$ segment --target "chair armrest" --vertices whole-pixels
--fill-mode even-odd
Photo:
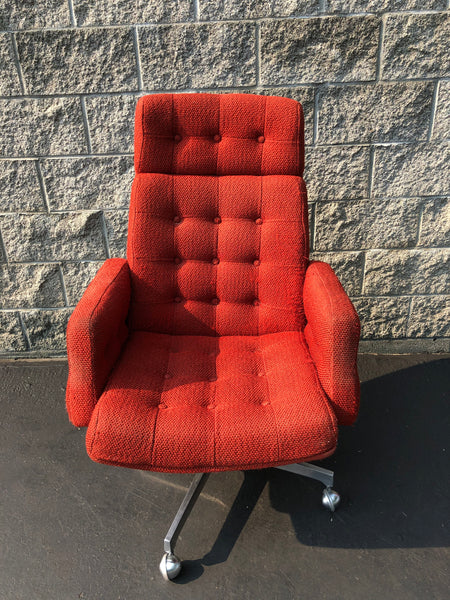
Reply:
[[[87,426],[95,406],[105,386],[107,380],[128,335],[128,328],[126,322],[130,301],[130,273],[126,259],[114,258],[105,261],[89,285],[70,318],[67,329],[67,348],[69,368],[69,374],[66,392],[66,404],[70,420],[75,426]]]
[[[304,285],[304,305],[306,320],[305,335],[311,356],[316,366],[320,382],[330,401],[340,424],[352,424],[357,417],[359,406],[360,387],[357,369],[357,354],[360,331],[359,318],[352,304],[331,267],[324,262],[314,261],[307,268]]]

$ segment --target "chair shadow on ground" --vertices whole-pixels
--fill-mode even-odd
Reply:
[[[320,483],[275,469],[245,472],[243,482],[213,546],[203,558],[184,562],[182,575],[175,581],[182,584],[198,578],[204,567],[226,561],[267,484],[271,505],[278,511],[289,514],[299,542],[303,545],[342,548],[387,548],[442,547],[449,545],[448,504],[450,493],[449,465],[450,383],[449,360],[441,359],[394,372],[363,383],[361,389],[361,409],[356,426],[341,428],[338,449],[334,455],[319,464],[335,471],[335,487],[342,496],[342,505],[333,516],[321,506],[322,487]]]

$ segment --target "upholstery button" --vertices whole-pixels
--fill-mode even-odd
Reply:
[[[215,405],[208,405],[207,409],[209,410],[213,410],[215,409]]]
[[[164,376],[165,379],[170,379],[172,377],[170,373],[166,373]]]
[[[257,259],[253,261],[253,265],[256,266],[260,266],[260,261]]]
[[[210,382],[214,382],[217,381],[217,377],[216,376],[213,376],[209,377],[208,381]]]
[[[181,297],[175,297],[174,300],[175,303],[181,303],[182,300]]]
[[[211,304],[213,305],[217,305],[219,304],[219,300],[218,298],[214,298],[211,300]]]
[[[220,260],[216,257],[212,259],[212,264],[215,265],[219,264],[220,261],[218,261]]]
[[[178,216],[174,216],[173,221],[175,223],[180,223],[181,221],[181,217],[177,215]]]
[[[177,257],[174,258],[174,263],[178,265],[179,264],[182,262],[181,258]]]
[[[258,142],[260,143],[264,143],[265,139],[265,137],[263,136],[259,136],[258,138]]]
[[[181,135],[177,134],[174,137],[174,141],[177,142],[181,141]]]
[[[263,221],[262,220],[261,218],[257,218],[255,221],[255,222],[257,225],[261,225]]]
[[[213,220],[215,224],[220,224],[221,222],[221,218],[219,217],[215,217]]]
[[[263,377],[265,375],[264,372],[258,372],[258,377]]]
[[[221,135],[217,134],[215,135],[214,136],[214,141],[216,142],[220,142],[222,138],[221,139]]]
[[[262,406],[266,406],[270,403],[268,401],[264,401],[263,403],[262,401]]]
[[[252,304],[255,306],[259,306],[260,302],[258,299],[254,299]]]

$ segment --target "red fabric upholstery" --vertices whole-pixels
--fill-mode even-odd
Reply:
[[[69,374],[66,392],[66,400],[69,417],[75,426],[88,426],[96,402],[102,393],[113,366],[119,355],[128,333],[126,322],[130,299],[130,278],[127,260],[116,258],[106,260],[87,289],[71,316],[67,329],[67,342],[69,365]]]
[[[154,470],[173,471],[214,471],[261,467],[275,464],[300,461],[331,453],[335,449],[337,436],[336,418],[319,383],[302,332],[295,331],[255,336],[198,336],[168,335],[137,331],[132,333],[124,351],[95,409],[87,434],[87,446],[90,457],[97,461]]]
[[[189,175],[302,175],[304,160],[304,140],[303,113],[301,105],[295,101],[287,98],[241,94],[162,94],[145,96],[139,100],[136,113],[135,140],[135,173],[164,173]]]
[[[358,343],[360,334],[360,323],[354,308],[330,266],[322,262],[316,261],[311,263],[307,269],[304,288],[304,301],[306,316],[308,322],[305,328],[305,336],[322,385],[341,424],[352,424],[358,415],[360,389],[356,363]]]
[[[186,472],[262,467],[310,459],[333,452],[337,440],[336,423],[352,423],[357,413],[359,392],[356,363],[359,326],[356,314],[330,267],[308,262],[307,194],[303,178],[303,117],[300,105],[293,100],[247,95],[163,94],[141,98],[136,111],[135,156],[136,173],[131,198],[127,260],[108,260],[91,283],[70,321],[68,331],[69,380],[66,398],[70,417],[76,425],[89,425],[86,442],[90,456],[97,461],[144,469]]]
[[[306,191],[303,179],[292,176],[210,176],[138,174],[134,181],[131,199],[128,250],[132,284],[132,297],[130,325],[133,329],[195,335],[251,335],[301,329],[304,325],[303,300],[303,282],[308,260],[307,209]]]

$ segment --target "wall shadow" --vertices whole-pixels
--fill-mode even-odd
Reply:
[[[261,494],[267,484],[271,505],[278,511],[289,514],[299,542],[310,546],[344,548],[387,548],[442,547],[449,545],[448,499],[450,495],[449,461],[450,389],[450,362],[446,358],[400,370],[362,383],[362,405],[356,426],[341,428],[338,449],[334,455],[319,464],[335,471],[335,487],[342,495],[342,505],[333,515],[321,506],[322,484],[275,469],[245,472],[242,485],[212,548],[202,559],[186,561],[184,573],[176,582],[182,584],[198,577],[206,566],[226,561]]]
[[[450,360],[442,359],[401,370],[363,383],[361,411],[356,426],[341,428],[338,449],[333,457],[322,461],[322,466],[335,470],[335,487],[343,496],[342,506],[333,516],[331,523],[325,523],[321,514],[310,506],[312,497],[317,504],[316,494],[306,494],[307,490],[293,476],[274,471],[270,472],[270,496],[272,505],[278,510],[290,514],[298,539],[303,543],[339,548],[430,547],[447,546],[450,542],[448,511],[450,492],[449,468],[450,464]]]

